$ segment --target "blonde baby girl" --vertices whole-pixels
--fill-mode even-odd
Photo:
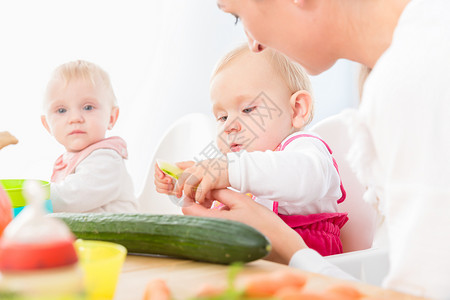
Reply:
[[[51,182],[51,200],[55,212],[137,212],[138,207],[131,178],[127,171],[124,160],[127,156],[126,142],[118,136],[105,138],[106,131],[112,129],[116,122],[119,114],[119,108],[107,73],[97,65],[86,61],[78,60],[61,65],[54,72],[48,84],[44,102],[44,114],[40,119],[47,130],[67,150],[55,161]]]
[[[292,62],[282,54],[271,50],[258,54],[252,53],[245,44],[229,53],[219,62],[211,78],[210,91],[214,115],[217,121],[217,147],[225,156],[201,161],[178,163],[184,170],[175,187],[170,179],[157,168],[155,175],[155,182],[158,192],[180,196],[184,193],[191,197],[186,197],[185,202],[194,201],[210,206],[209,192],[214,189],[233,188],[243,193],[250,193],[254,200],[268,207],[302,236],[308,246],[325,255],[341,253],[340,229],[348,219],[346,213],[339,213],[337,207],[345,198],[345,192],[341,182],[337,166],[326,143],[317,135],[303,130],[312,118],[313,104],[310,81],[301,66]]]

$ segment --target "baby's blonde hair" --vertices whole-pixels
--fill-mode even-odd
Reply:
[[[291,94],[301,90],[305,90],[312,95],[312,86],[308,75],[301,65],[291,60],[283,54],[275,50],[269,48],[260,53],[254,55],[265,55],[271,65],[281,78],[286,84]],[[235,59],[246,53],[251,53],[247,43],[245,43],[235,48],[223,56],[217,63],[211,76],[211,82],[215,76]],[[312,102],[311,107],[311,112],[305,126],[309,124],[313,118],[314,106]]]
[[[81,60],[77,60],[62,64],[54,70],[50,79],[45,98],[47,101],[48,95],[48,90],[50,83],[54,80],[61,80],[66,87],[71,80],[81,79],[86,81],[92,84],[92,86],[102,85],[106,93],[106,98],[111,101],[112,106],[117,107],[117,100],[113,90],[109,75],[99,66],[93,63],[87,61]]]

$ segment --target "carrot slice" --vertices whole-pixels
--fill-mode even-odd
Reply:
[[[153,279],[148,282],[143,298],[143,300],[170,300],[171,298],[171,293],[166,283],[163,279]]]
[[[291,294],[287,293],[283,295],[280,296],[284,297],[279,299],[284,300],[336,300],[335,297],[331,298],[326,294],[322,292],[308,291],[299,291],[295,292],[293,289]]]
[[[295,287],[290,286],[282,288],[274,294],[274,298],[281,300],[294,300],[299,298],[303,291],[303,287]]]
[[[245,287],[245,295],[251,297],[267,297],[275,295],[277,291],[278,291],[286,287],[291,287],[299,289],[303,287],[306,282],[306,278],[304,275],[297,273],[283,270],[268,274],[255,275],[248,280]]]
[[[338,296],[342,296],[342,299],[354,300],[362,298],[364,296],[358,289],[354,287],[349,285],[340,284],[331,287],[327,289],[326,293],[331,294],[337,295]]]
[[[202,286],[197,293],[197,297],[201,298],[214,297],[221,295],[227,289],[224,287],[219,287],[208,284],[206,284]]]

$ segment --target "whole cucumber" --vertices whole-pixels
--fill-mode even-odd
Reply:
[[[52,213],[51,217],[57,217],[65,222],[77,238],[89,240],[98,240],[114,242],[125,246],[130,253],[152,254],[223,264],[229,264],[235,262],[249,262],[265,257],[270,251],[271,247],[267,238],[255,229],[242,223],[223,219],[177,215],[128,214],[122,213]]]

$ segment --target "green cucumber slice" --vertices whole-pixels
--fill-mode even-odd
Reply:
[[[159,168],[166,174],[170,176],[175,179],[178,179],[181,174],[182,174],[184,170],[178,167],[177,166],[166,161],[161,160],[157,159],[156,161]]]

